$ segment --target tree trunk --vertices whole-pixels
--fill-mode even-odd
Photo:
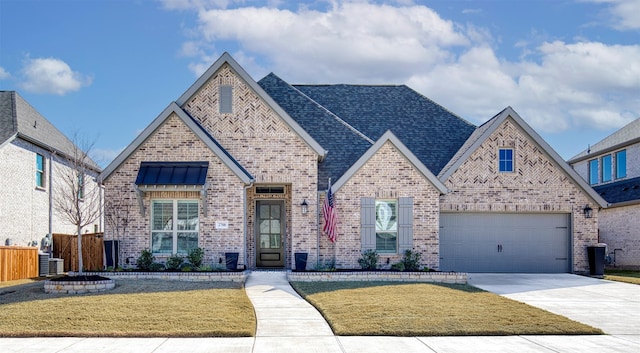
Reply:
[[[82,242],[82,237],[81,228],[79,225],[77,228],[78,237],[77,235],[78,247],[78,274],[81,275],[83,274],[83,263]]]

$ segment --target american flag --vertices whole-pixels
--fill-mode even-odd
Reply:
[[[328,237],[331,242],[335,242],[337,237],[337,214],[334,205],[334,197],[331,188],[331,184],[329,181],[329,185],[326,197],[324,201],[323,208],[323,214],[325,221],[324,225],[323,230]]]

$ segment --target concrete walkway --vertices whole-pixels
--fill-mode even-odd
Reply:
[[[632,330],[625,329],[611,335],[587,336],[421,337],[386,337],[334,336],[326,323],[315,309],[299,297],[287,282],[285,272],[256,272],[251,273],[246,282],[246,291],[255,308],[258,324],[256,337],[238,338],[0,338],[0,352],[74,353],[78,352],[105,353],[117,352],[121,353],[220,352],[254,353],[269,352],[338,352],[345,353],[368,352],[372,353],[403,352],[409,353],[458,352],[627,352],[640,353],[640,336],[637,323],[639,306],[636,301],[640,295],[640,286],[626,285],[619,287],[617,283],[590,279],[572,275],[470,275],[471,283],[517,300],[530,300],[530,304],[541,307],[546,306],[552,311],[573,308],[566,313],[599,324],[591,326],[599,327],[608,332],[618,326],[617,321],[631,323],[620,327],[633,326]],[[607,315],[607,309],[593,309],[599,304],[606,308],[621,310],[618,316]]]

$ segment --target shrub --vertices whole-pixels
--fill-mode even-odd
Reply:
[[[361,267],[362,269],[367,270],[373,270],[377,269],[377,265],[379,260],[379,256],[375,250],[370,249],[365,251],[360,259],[358,259],[358,263]]]
[[[200,267],[202,264],[204,256],[204,251],[203,249],[198,247],[190,250],[187,256],[187,259],[191,265],[196,268]]]
[[[405,266],[403,262],[399,262],[397,263],[393,263],[395,264],[391,265],[391,269],[397,271],[405,271]]]
[[[205,272],[209,272],[213,271],[213,267],[210,265],[202,265],[196,268],[197,271]]]
[[[157,272],[165,270],[165,265],[161,263],[155,262],[153,262],[150,266],[149,271],[152,271]]]
[[[155,260],[155,258],[152,253],[149,249],[144,249],[141,254],[137,259],[137,267],[139,270],[146,271],[151,271]]]
[[[330,260],[326,260],[318,264],[315,269],[317,271],[331,272],[336,271],[336,264],[334,259]]]
[[[188,263],[185,263],[180,266],[180,270],[183,272],[191,272],[193,270],[192,265]]]
[[[401,271],[419,271],[420,269],[421,252],[415,252],[409,249],[405,251],[403,258],[401,261],[402,265],[403,263],[404,269]]]
[[[184,258],[178,254],[174,254],[168,258],[166,262],[166,266],[167,270],[179,270],[184,261]]]

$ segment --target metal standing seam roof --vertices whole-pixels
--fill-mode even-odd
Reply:
[[[205,185],[209,162],[141,162],[135,184],[138,185]]]

